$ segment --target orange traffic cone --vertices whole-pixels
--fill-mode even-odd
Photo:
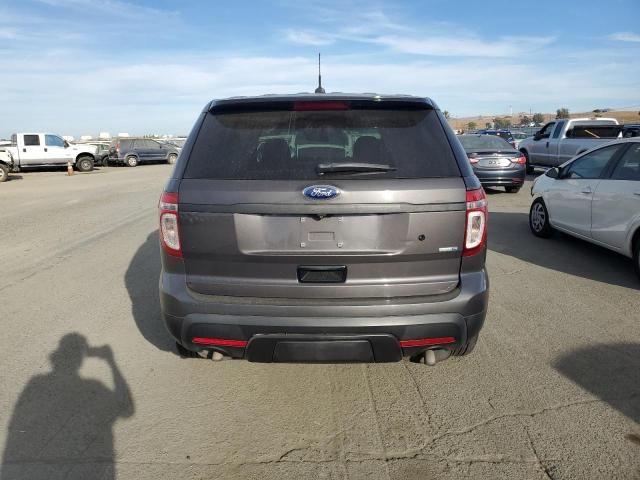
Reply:
[[[68,161],[67,164],[67,176],[73,176],[74,174],[73,167],[71,161]]]

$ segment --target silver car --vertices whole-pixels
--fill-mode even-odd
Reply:
[[[533,202],[530,210],[529,223],[533,234],[540,237],[549,237],[555,229],[612,250],[632,258],[636,272],[640,275],[640,138],[630,138],[609,143],[584,153],[558,167],[550,169],[546,174],[537,178],[532,187]]]

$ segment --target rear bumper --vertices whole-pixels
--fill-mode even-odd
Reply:
[[[526,166],[521,167],[501,170],[481,169],[475,169],[473,170],[483,186],[523,186],[526,176]]]
[[[453,348],[463,345],[482,328],[486,313],[489,283],[485,269],[480,271],[462,274],[459,286],[452,294],[429,301],[429,297],[349,301],[292,301],[288,304],[286,299],[273,299],[262,304],[258,299],[204,296],[190,291],[186,284],[184,275],[162,272],[160,280],[160,298],[163,319],[168,330],[179,343],[189,350],[216,350],[232,357],[263,362],[379,362],[398,361],[404,356],[411,356],[430,348]],[[446,339],[446,343],[412,346],[400,344],[404,340],[435,339]],[[234,345],[212,345],[199,343],[199,339],[220,339],[235,340]]]

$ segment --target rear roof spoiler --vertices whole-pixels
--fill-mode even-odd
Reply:
[[[391,96],[375,95],[329,94],[325,95],[305,94],[303,95],[270,95],[258,97],[238,97],[220,100],[214,100],[205,106],[204,111],[214,113],[251,111],[294,110],[296,104],[304,102],[308,103],[317,102],[341,102],[347,104],[350,109],[385,109],[418,110],[433,109],[438,110],[438,106],[430,98],[396,95]]]

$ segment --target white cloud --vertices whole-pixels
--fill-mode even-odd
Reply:
[[[319,46],[329,45],[335,43],[335,38],[329,35],[320,32],[304,31],[289,29],[285,31],[286,39],[291,42],[302,45]]]
[[[628,42],[640,42],[640,34],[629,32],[618,32],[612,34],[608,36],[609,39],[617,41]]]
[[[207,101],[228,96],[313,91],[317,76],[316,49],[302,48],[300,56],[286,53],[282,45],[252,45],[250,53],[235,49],[228,43],[202,41],[205,32],[196,31],[197,42],[182,41],[176,44],[170,39],[194,33],[179,21],[171,21],[172,28],[161,28],[167,16],[148,16],[152,21],[128,17],[114,23],[114,36],[95,35],[95,31],[77,32],[72,28],[84,19],[96,16],[72,5],[131,5],[122,1],[72,0],[42,0],[69,9],[72,14],[49,18],[0,7],[0,36],[0,63],[9,74],[3,77],[0,138],[18,130],[33,129],[76,135],[102,131],[139,133],[162,132],[186,133]],[[553,55],[543,50],[554,41],[554,37],[514,37],[484,36],[452,24],[435,23],[418,28],[399,21],[397,15],[369,8],[356,13],[319,5],[326,15],[313,21],[279,25],[277,31],[288,43],[313,47],[328,46],[326,56],[323,48],[323,83],[327,91],[402,93],[431,96],[444,108],[459,116],[506,111],[510,104],[516,110],[552,111],[564,104],[572,110],[589,110],[601,105],[634,105],[638,103],[637,79],[640,75],[640,65],[630,49],[600,45],[600,51],[554,45]],[[197,50],[175,48],[186,44],[206,45]],[[118,35],[136,24],[130,36]],[[336,52],[348,50],[353,53],[340,55]]]
[[[35,65],[0,58],[5,68],[14,73],[4,93],[3,110],[7,115],[0,119],[0,138],[20,129],[42,129],[77,135],[102,131],[127,131],[133,133],[163,132],[168,131],[186,133],[206,102],[213,98],[241,95],[314,91],[317,65],[314,58],[299,57],[243,56],[201,53],[185,55],[170,62],[163,61],[161,70],[153,57],[124,57],[115,75],[109,59],[101,57],[67,56],[60,52]],[[517,111],[529,109],[551,111],[561,105],[568,105],[571,110],[593,108],[595,104],[626,105],[637,103],[637,88],[618,79],[638,77],[638,68],[619,64],[545,69],[535,66],[508,62],[488,63],[483,59],[467,58],[452,62],[444,60],[395,63],[389,60],[356,59],[352,56],[328,56],[323,65],[323,82],[328,91],[374,91],[384,93],[406,93],[433,97],[441,107],[457,115],[506,112],[509,104]],[[45,77],[47,88],[41,88]]]
[[[144,6],[121,0],[35,0],[41,3],[55,7],[61,8],[81,10],[85,12],[90,10],[115,16],[134,18],[143,17],[146,15],[152,15],[157,16],[177,13],[150,7]]]
[[[552,42],[554,38],[531,38],[527,37],[515,38],[500,38],[495,41],[488,41],[473,37],[442,36],[438,35],[418,37],[396,36],[387,35],[363,40],[367,42],[376,43],[388,47],[397,52],[409,54],[454,57],[517,57]]]
[[[314,5],[311,9],[323,12],[319,19],[311,22],[312,27],[305,29],[289,29],[285,31],[285,39],[290,42],[302,45],[318,46],[336,44],[340,42],[346,45],[350,43],[373,44],[383,46],[394,52],[412,55],[432,56],[497,57],[517,57],[550,44],[556,39],[551,36],[534,37],[526,36],[497,36],[490,40],[483,38],[459,25],[436,23],[419,26],[397,20],[381,10],[360,9],[356,7]],[[320,24],[325,28],[314,28],[313,23]],[[325,21],[327,17],[333,19],[330,23]]]

